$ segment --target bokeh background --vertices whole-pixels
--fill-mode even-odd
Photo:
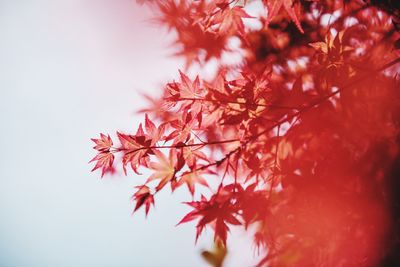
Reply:
[[[212,247],[212,231],[203,234],[197,245],[194,244],[195,227],[193,223],[175,227],[176,223],[190,210],[180,202],[191,200],[185,187],[171,195],[167,189],[156,198],[156,209],[151,211],[146,220],[142,211],[132,216],[133,204],[130,198],[138,177],[132,174],[125,176],[121,173],[100,180],[100,173],[89,173],[92,166],[87,163],[94,155],[90,138],[97,136],[99,132],[114,134],[116,130],[134,132],[142,117],[134,112],[146,105],[140,93],[159,94],[163,83],[177,77],[177,69],[183,66],[183,61],[169,56],[173,52],[168,46],[172,39],[166,30],[148,23],[153,14],[148,8],[137,6],[133,0],[0,0],[0,211],[0,267],[120,267],[207,266],[200,256],[200,250]],[[250,266],[253,249],[246,234],[234,228],[230,243],[231,247],[225,266]]]

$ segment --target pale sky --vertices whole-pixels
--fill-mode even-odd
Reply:
[[[172,195],[166,190],[156,200],[156,209],[151,211],[146,220],[142,211],[132,216],[133,203],[129,200],[134,186],[140,178],[134,175],[101,178],[99,173],[89,173],[92,166],[87,163],[94,155],[90,138],[97,136],[99,132],[114,134],[116,130],[134,132],[142,117],[134,112],[145,104],[138,92],[146,92],[156,95],[161,92],[160,85],[176,77],[183,62],[168,56],[171,52],[168,45],[170,39],[165,30],[150,25],[144,21],[150,17],[149,9],[137,7],[132,0],[0,0],[0,120],[1,124],[0,189],[0,267],[129,267],[186,267],[207,266],[199,256],[202,249],[211,247],[212,237],[211,230],[201,236],[198,244],[194,246],[195,228],[194,223],[175,227],[175,225],[190,209],[180,202],[191,200],[185,187]],[[250,244],[243,232],[233,230],[232,247],[225,267],[250,266],[248,257],[252,255]]]

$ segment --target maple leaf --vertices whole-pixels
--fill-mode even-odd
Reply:
[[[188,166],[191,167],[195,165],[198,159],[200,159],[208,162],[209,161],[206,155],[198,148],[194,148],[191,146],[187,146],[189,147],[183,147],[183,156],[186,161]],[[190,145],[194,144],[194,141],[192,140],[188,142],[188,145]]]
[[[134,172],[138,173],[137,170],[140,164],[147,165],[147,157],[150,152],[151,154],[151,149],[146,148],[151,145],[151,142],[145,140],[145,138],[143,135],[135,136],[124,134],[117,132],[117,135],[120,141],[121,145],[120,151],[125,152],[122,158],[123,168],[126,175],[126,165],[130,164],[131,167]],[[142,129],[140,125],[138,132],[140,135],[143,131]]]
[[[147,114],[145,114],[145,126],[146,132],[145,137],[146,135],[146,141],[151,140],[150,143],[151,147],[152,146],[156,144],[157,142],[162,140],[165,129],[165,124],[162,124],[157,128],[154,123],[150,120]],[[146,144],[147,146],[149,143],[148,141]]]
[[[170,140],[174,140],[173,144],[175,145],[180,143],[184,143],[188,141],[190,139],[192,130],[195,128],[196,122],[196,118],[192,117],[191,113],[186,113],[188,114],[184,114],[184,116],[183,120],[175,120],[171,122],[170,121],[170,126],[174,128],[175,130],[168,135],[165,139],[166,141]]]
[[[176,165],[177,161],[176,159],[174,150],[171,149],[168,158],[161,152],[157,150],[154,150],[154,153],[157,159],[157,162],[150,162],[149,167],[151,169],[154,171],[152,175],[148,178],[147,183],[157,179],[161,180],[160,181],[156,188],[157,191],[161,190],[167,183],[174,179],[175,179],[175,175],[177,171]]]
[[[195,100],[202,100],[203,96],[204,89],[200,87],[200,80],[197,75],[193,83],[183,72],[179,71],[181,79],[181,83],[175,82],[167,84],[167,90],[168,94],[165,100],[171,103],[171,106],[175,106],[177,102],[182,103],[179,110],[185,112],[184,114],[190,111],[196,115],[194,116],[198,116],[202,108],[202,103]]]
[[[348,46],[343,43],[343,37],[345,33],[344,31],[339,31],[334,38],[331,32],[325,35],[325,42],[316,42],[308,44],[325,56],[318,59],[321,64],[329,65],[327,67],[338,65],[342,65],[345,57],[349,55],[354,49],[352,47]]]
[[[214,229],[214,241],[221,240],[226,246],[227,233],[229,230],[227,223],[234,225],[241,225],[241,223],[234,215],[237,210],[235,206],[231,204],[230,195],[222,190],[213,195],[209,201],[203,197],[201,201],[186,202],[187,206],[188,205],[195,209],[188,213],[177,225],[184,223],[197,219],[199,219],[197,226],[196,237],[196,241],[206,225],[211,225]]]
[[[165,99],[163,98],[158,98],[150,96],[144,93],[141,93],[142,97],[146,100],[147,100],[146,108],[139,109],[137,112],[140,113],[148,113],[152,114],[155,118],[159,118],[162,121],[166,121],[170,114],[171,113],[167,110],[171,108],[171,102],[165,101]],[[172,103],[173,105],[174,107],[175,103]]]
[[[138,209],[144,205],[145,207],[145,213],[147,217],[147,215],[152,204],[154,207],[154,199],[153,194],[151,194],[149,187],[145,186],[147,185],[143,185],[142,186],[138,186],[134,187],[139,189],[138,190],[132,197],[132,198],[136,203],[135,207],[133,212],[137,211]]]
[[[263,190],[256,190],[257,183],[253,183],[243,190],[243,187],[237,186],[236,198],[240,204],[240,207],[242,211],[242,217],[245,223],[245,227],[246,227],[258,219],[263,219],[267,215],[269,211],[267,208],[263,209],[259,209],[259,206],[267,207],[269,203],[268,194],[270,192]]]
[[[202,177],[200,172],[198,170],[197,172],[194,165],[194,169],[190,171],[184,172],[178,182],[177,186],[179,186],[185,183],[186,183],[187,186],[189,190],[192,195],[193,196],[195,192],[195,184],[200,184],[206,187],[208,187],[208,183],[206,182],[205,178]]]
[[[163,139],[163,134],[165,130],[165,124],[162,124],[157,128],[153,122],[149,118],[147,114],[145,114],[145,124],[146,134],[143,128],[141,123],[135,135],[124,134],[117,132],[117,135],[119,139],[122,147],[118,149],[124,152],[123,159],[123,166],[125,174],[126,172],[126,165],[130,164],[132,169],[136,173],[138,173],[137,169],[140,165],[147,166],[149,161],[148,156],[153,153],[152,148],[157,142]]]
[[[145,114],[145,126],[147,134],[150,134],[148,135],[153,136],[156,132],[157,134],[157,129],[155,125],[149,118],[147,114]]]
[[[177,56],[184,56],[186,60],[186,69],[195,61],[201,62],[199,55],[200,52],[205,52],[205,61],[207,61],[213,57],[220,57],[221,53],[225,48],[226,36],[224,35],[217,34],[206,29],[210,26],[208,13],[212,13],[216,7],[212,0],[208,3],[205,1],[190,1],[182,0],[178,1],[172,0],[165,0],[163,1],[158,1],[158,7],[161,14],[157,21],[161,24],[167,26],[169,30],[174,29],[176,30],[178,35],[176,41],[172,44],[179,47],[179,51],[174,54]]]
[[[135,136],[130,135],[117,132],[117,137],[118,137],[121,144],[121,146],[120,150],[126,150],[126,151],[139,149],[140,148],[140,144],[135,140]]]
[[[101,177],[103,177],[106,172],[112,169],[112,167],[114,160],[114,156],[112,153],[108,152],[102,152],[98,154],[88,163],[92,162],[97,161],[94,168],[91,170],[92,172],[96,170],[97,169],[102,168],[102,173]]]
[[[181,78],[181,82],[178,86],[178,91],[180,99],[181,98],[195,98],[199,96],[201,96],[200,81],[198,76],[196,76],[195,80],[192,82],[184,73],[179,70],[180,78]]]
[[[302,27],[298,18],[299,14],[299,10],[300,6],[296,4],[293,3],[293,0],[266,0],[266,4],[268,13],[268,16],[266,20],[266,25],[268,25],[272,20],[279,12],[283,6],[285,10],[288,14],[289,16],[301,33],[305,33]]]
[[[93,148],[100,152],[108,152],[112,146],[113,144],[113,143],[109,135],[107,135],[107,136],[101,133],[100,134],[100,139],[96,139],[92,138],[91,140],[96,144]]]
[[[214,24],[219,24],[219,28],[218,31],[220,35],[236,33],[237,32],[242,35],[245,33],[244,30],[244,25],[242,19],[245,18],[253,18],[253,17],[247,14],[242,7],[234,6],[236,7],[231,8],[227,7],[221,12],[216,15],[214,19]]]

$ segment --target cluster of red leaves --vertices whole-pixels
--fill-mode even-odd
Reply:
[[[215,75],[211,79],[189,78],[187,74],[179,71],[180,79],[166,84],[161,99],[152,99],[146,111],[144,127],[140,124],[136,134],[117,133],[120,145],[114,147],[110,137],[101,133],[100,139],[93,139],[98,155],[91,161],[97,161],[94,170],[102,168],[102,175],[113,168],[114,153],[122,154],[121,163],[126,174],[128,165],[136,174],[142,168],[150,170],[151,174],[145,181],[139,184],[133,198],[136,203],[135,211],[144,205],[146,214],[154,203],[154,195],[169,184],[172,191],[186,184],[194,200],[186,203],[193,209],[179,223],[197,220],[197,238],[206,226],[214,228],[215,239],[226,243],[230,226],[257,226],[253,242],[267,252],[259,266],[376,266],[391,255],[396,238],[390,235],[397,219],[392,210],[395,197],[390,188],[396,178],[392,171],[399,156],[400,125],[399,54],[396,45],[400,35],[391,15],[368,2],[335,0],[323,1],[270,0],[256,1],[222,0],[216,1],[154,0],[145,2],[159,13],[157,21],[177,34],[175,45],[180,48],[178,55],[185,57],[188,69],[197,63],[202,68],[212,57],[217,59]],[[229,44],[233,37],[240,41],[239,51],[242,63],[237,66],[226,65],[220,57],[232,49]],[[265,15],[250,15],[252,5],[266,10]],[[260,28],[247,27],[245,21],[257,22]],[[200,194],[198,189],[199,185],[204,186]]]

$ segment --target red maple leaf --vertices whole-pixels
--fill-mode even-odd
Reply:
[[[123,167],[125,173],[127,172],[126,169],[126,165],[130,164],[133,171],[137,172],[138,166],[139,168],[140,161],[143,157],[147,155],[147,151],[144,149],[142,149],[142,147],[136,140],[135,136],[124,134],[117,132],[117,135],[120,141],[121,145],[121,146],[120,150],[124,152],[122,159]]]
[[[190,146],[186,147],[183,147],[182,152],[183,150],[183,156],[189,167],[191,167],[195,165],[198,159],[203,160],[208,162],[208,158],[207,157],[200,149],[200,147],[197,147]],[[193,145],[194,143],[194,141],[192,140],[188,142],[188,145]]]
[[[140,124],[137,131],[135,135],[124,134],[117,132],[117,134],[121,144],[121,148],[118,149],[124,152],[123,159],[123,166],[126,174],[126,165],[130,164],[132,169],[138,174],[137,170],[140,165],[147,166],[149,161],[148,156],[153,153],[152,148],[155,144],[163,138],[163,134],[165,129],[165,124],[160,125],[157,129],[154,123],[150,120],[146,113],[145,118],[145,124],[146,134],[143,129],[142,124]]]
[[[149,187],[145,186],[147,185],[144,185],[140,186],[134,187],[139,189],[132,197],[132,198],[136,203],[135,207],[133,212],[137,211],[138,209],[144,205],[145,205],[145,211],[146,217],[148,213],[151,205],[155,206],[154,205],[154,199],[153,194],[151,194]]]
[[[193,118],[190,113],[188,113],[184,121],[182,120],[175,120],[171,122],[170,123],[171,127],[175,129],[175,130],[170,133],[166,138],[166,140],[174,140],[173,144],[178,144],[187,142],[190,139],[192,131],[195,127],[196,123],[196,118]]]
[[[196,184],[200,184],[204,186],[208,187],[208,183],[206,182],[205,178],[201,176],[201,172],[196,170],[197,169],[193,169],[193,170],[185,172],[182,175],[178,182],[177,186],[183,185],[185,182],[189,190],[193,197],[195,190],[195,186]]]
[[[119,149],[124,153],[122,159],[124,171],[126,175],[126,165],[130,164],[131,167],[134,172],[139,174],[138,171],[139,166],[142,165],[146,167],[148,166],[149,159],[148,155],[153,154],[151,147],[152,144],[150,139],[146,139],[146,137],[143,132],[141,125],[140,126],[137,135],[129,135],[116,132],[120,140],[122,147]]]
[[[300,6],[296,4],[293,3],[293,0],[267,0],[266,3],[268,14],[266,22],[267,26],[268,25],[274,17],[278,14],[282,7],[283,6],[285,10],[291,19],[295,24],[299,30],[300,32],[304,33],[304,31],[302,27],[298,18],[300,16],[299,11]]]
[[[226,192],[222,187],[219,192],[212,196],[210,201],[203,197],[201,201],[185,202],[190,206],[195,209],[187,214],[177,225],[184,223],[197,219],[199,219],[197,226],[196,241],[206,225],[209,225],[213,227],[215,232],[214,236],[214,240],[220,239],[226,246],[227,233],[229,230],[227,223],[234,225],[241,225],[241,222],[233,215],[237,212],[237,208],[231,203],[231,198],[230,193]]]

